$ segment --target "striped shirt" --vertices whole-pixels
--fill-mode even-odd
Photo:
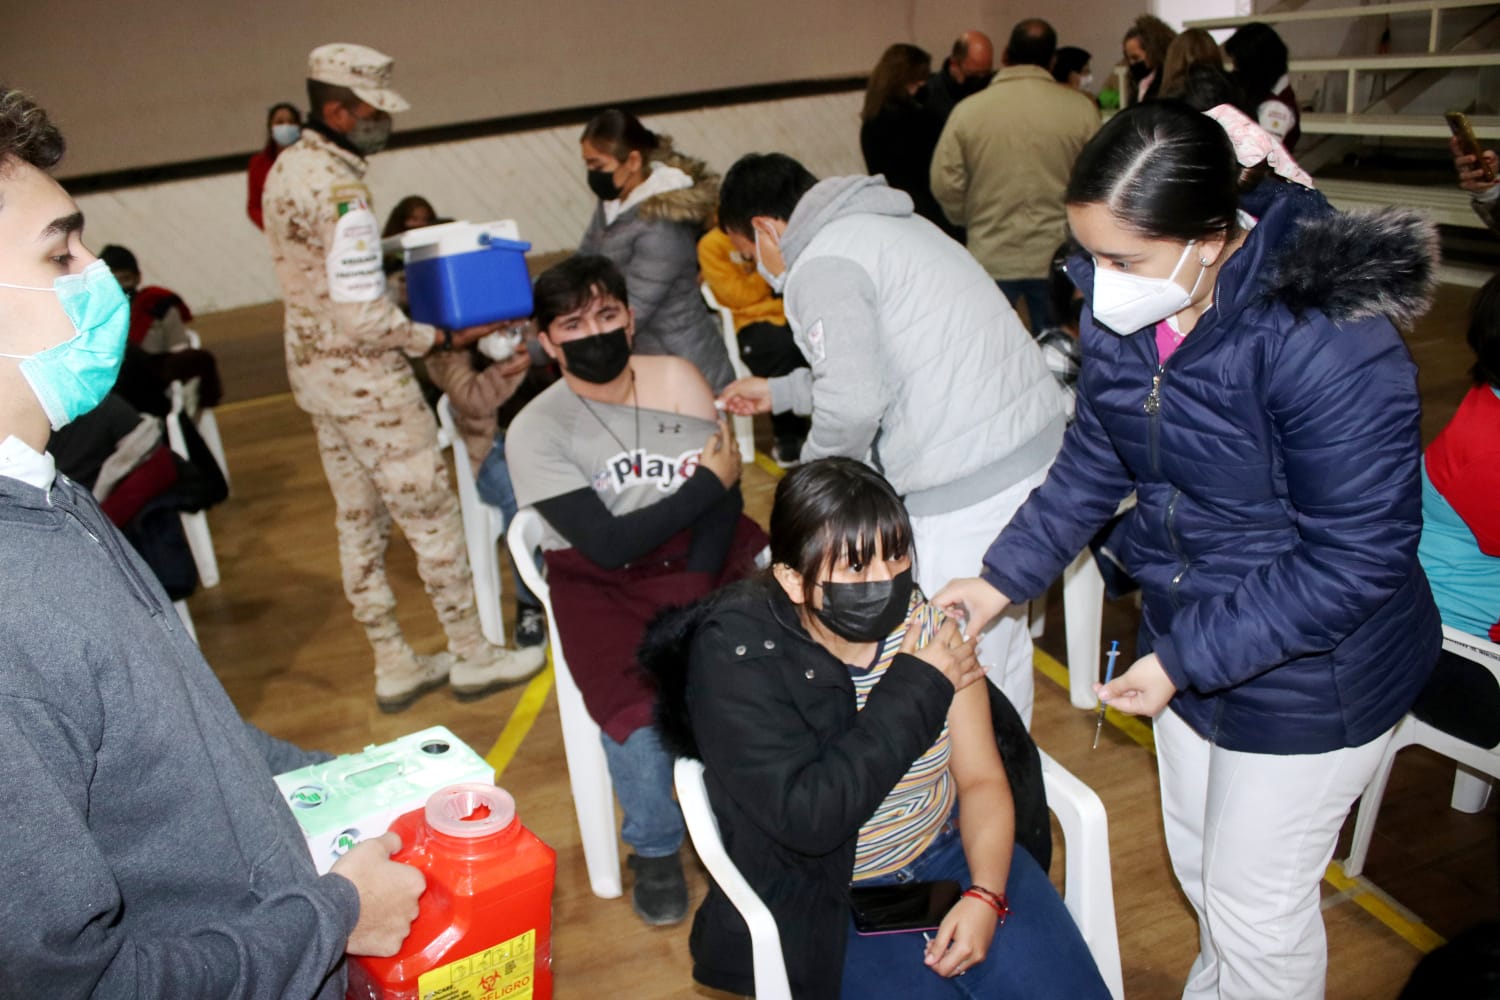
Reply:
[[[892,873],[918,858],[943,828],[953,809],[957,793],[949,770],[950,738],[946,720],[937,739],[915,762],[859,831],[853,876],[856,881]],[[918,647],[926,646],[942,623],[942,613],[914,591],[907,620],[884,640],[875,664],[867,670],[850,667],[859,709],[863,709],[869,694],[899,652],[908,626],[914,619],[922,624]]]

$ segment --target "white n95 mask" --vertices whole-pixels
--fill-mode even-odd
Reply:
[[[1183,310],[1190,304],[1207,266],[1200,257],[1200,273],[1191,290],[1185,291],[1174,279],[1186,261],[1195,241],[1189,241],[1170,276],[1166,278],[1150,278],[1096,266],[1092,302],[1094,319],[1121,336],[1129,336]]]

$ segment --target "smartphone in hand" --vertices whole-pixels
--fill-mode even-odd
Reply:
[[[877,886],[855,887],[850,890],[850,903],[857,932],[863,935],[884,934],[938,929],[946,913],[960,900],[962,889],[956,881],[943,880]]]
[[[1474,158],[1476,166],[1481,171],[1485,182],[1491,183],[1497,180],[1495,172],[1484,157],[1471,125],[1464,113],[1457,111],[1447,111],[1444,116],[1463,153]]]

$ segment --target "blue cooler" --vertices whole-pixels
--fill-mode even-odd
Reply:
[[[402,233],[408,302],[412,319],[450,330],[528,317],[533,311],[532,289],[524,255],[532,246],[514,238],[516,230],[513,222],[483,224],[456,222]]]

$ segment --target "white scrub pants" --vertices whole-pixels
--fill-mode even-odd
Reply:
[[[945,514],[910,517],[916,551],[916,579],[925,594],[930,597],[953,579],[979,576],[984,554],[1034,489],[1044,481],[1048,470],[1044,468],[992,497],[965,508]],[[1033,703],[1033,651],[1026,603],[1009,607],[981,636],[976,652],[990,679],[1005,693],[1029,730]]]
[[[1184,1000],[1313,1000],[1324,997],[1327,953],[1319,887],[1347,813],[1372,776],[1391,735],[1390,731],[1362,746],[1309,755],[1278,755],[1236,752],[1213,746],[1168,708],[1154,722],[1166,840],[1175,874],[1195,910],[1200,930],[1200,949],[1183,993]]]

